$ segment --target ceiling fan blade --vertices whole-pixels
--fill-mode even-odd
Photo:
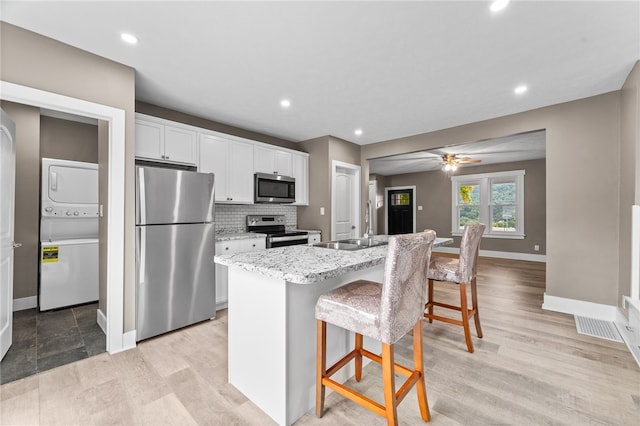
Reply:
[[[465,163],[463,164],[472,163],[479,163],[483,160],[476,159],[472,159],[467,157],[458,159],[454,160],[457,161],[459,163]]]

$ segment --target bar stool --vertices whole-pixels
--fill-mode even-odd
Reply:
[[[423,316],[430,321],[437,320],[464,327],[465,338],[468,351],[473,353],[474,349],[470,334],[469,319],[473,316],[477,334],[479,338],[483,336],[479,318],[476,285],[476,267],[480,242],[485,228],[484,224],[465,225],[460,246],[460,253],[458,258],[432,257],[427,275],[428,281],[428,298],[425,307],[426,311]],[[434,301],[433,286],[433,281],[444,281],[459,284],[460,300],[460,307]],[[440,316],[434,314],[434,306],[455,310],[461,313],[461,320]],[[468,308],[467,295],[467,283],[471,286],[472,304],[471,309]]]
[[[323,417],[325,386],[386,418],[389,425],[397,425],[397,407],[413,385],[417,385],[418,401],[422,419],[429,422],[430,417],[424,378],[422,342],[422,317],[426,298],[424,281],[428,268],[432,246],[436,236],[434,231],[429,230],[421,233],[400,235],[389,237],[388,250],[384,271],[384,279],[382,284],[364,280],[349,283],[320,297],[315,308],[317,325],[316,416]],[[330,378],[353,358],[355,361],[355,380],[361,381],[363,356],[381,364],[382,368],[385,406]],[[355,348],[331,367],[326,369],[326,326],[327,322],[355,333]],[[414,370],[394,363],[394,344],[412,329]],[[363,335],[382,342],[382,355],[378,356],[363,348]],[[396,393],[394,371],[409,377]]]

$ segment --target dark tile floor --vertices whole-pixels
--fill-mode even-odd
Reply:
[[[14,312],[13,321],[13,341],[12,345],[0,364],[0,385],[40,372],[105,352],[106,348],[106,337],[96,321],[97,302],[65,309],[45,312],[39,312],[37,308]]]

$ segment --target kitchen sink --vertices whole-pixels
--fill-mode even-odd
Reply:
[[[387,237],[385,236],[374,237],[349,239],[317,243],[313,245],[318,247],[341,250],[359,250],[388,244]]]

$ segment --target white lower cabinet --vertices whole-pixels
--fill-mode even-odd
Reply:
[[[315,233],[317,234],[309,234],[308,238],[308,242],[309,244],[313,244],[321,242],[321,234],[319,233]]]
[[[254,238],[241,239],[217,242],[215,246],[215,252],[217,255],[226,254],[233,254],[242,252],[262,250],[266,249],[266,237]],[[228,300],[228,271],[226,266],[215,264],[215,271],[216,305],[216,310],[226,309]]]

